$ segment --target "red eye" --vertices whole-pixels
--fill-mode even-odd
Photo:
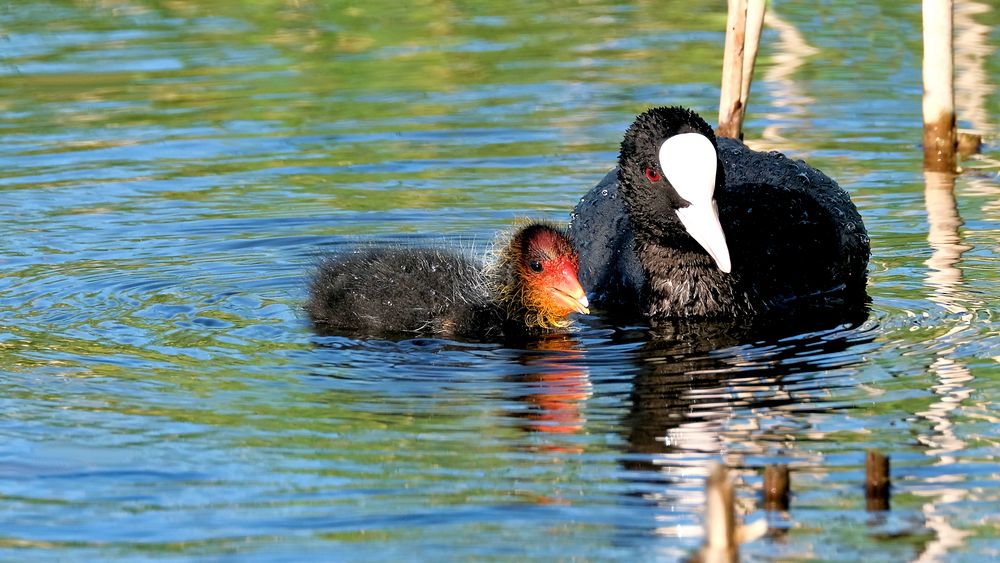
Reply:
[[[661,174],[657,169],[653,168],[647,168],[645,171],[645,175],[650,182],[658,182],[661,178]]]

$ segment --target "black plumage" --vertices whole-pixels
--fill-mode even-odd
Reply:
[[[319,332],[336,334],[409,337],[421,335],[491,340],[542,332],[567,326],[569,312],[587,312],[586,296],[577,279],[577,257],[563,231],[551,225],[534,222],[505,235],[494,246],[492,259],[484,263],[457,252],[443,249],[369,246],[347,254],[329,255],[321,258],[312,277],[305,309]]]
[[[606,310],[625,311],[654,318],[708,316],[736,317],[793,313],[810,309],[864,308],[867,264],[870,252],[869,239],[860,215],[848,194],[829,177],[801,161],[794,161],[777,152],[756,152],[735,139],[716,138],[710,127],[696,113],[677,107],[652,109],[638,116],[623,139],[618,166],[585,195],[573,211],[569,233],[580,255],[580,277],[593,302]],[[667,179],[672,170],[660,170],[660,150],[668,138],[691,133],[706,137],[715,151],[714,203],[728,251],[715,258],[691,234],[677,214],[690,204]],[[731,271],[725,271],[731,255]]]

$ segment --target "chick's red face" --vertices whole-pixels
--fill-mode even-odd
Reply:
[[[554,229],[539,229],[529,238],[526,251],[523,255],[522,271],[525,278],[527,297],[542,312],[552,317],[563,319],[573,312],[589,313],[587,297],[578,279],[578,257],[566,237]]]

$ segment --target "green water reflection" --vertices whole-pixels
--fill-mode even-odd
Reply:
[[[435,341],[395,343],[314,337],[300,312],[305,277],[319,249],[348,249],[360,240],[456,244],[477,253],[516,216],[566,218],[578,198],[611,167],[623,131],[635,113],[653,104],[685,104],[715,119],[725,11],[717,2],[384,2],[93,0],[0,4],[0,314],[0,558],[77,559],[176,557],[391,559],[678,559],[700,544],[702,475],[707,462],[722,459],[738,469],[740,503],[757,517],[761,466],[780,461],[793,467],[793,510],[772,523],[784,531],[743,547],[757,559],[974,559],[995,553],[1000,543],[994,508],[1000,499],[997,354],[998,140],[1000,10],[987,2],[959,1],[956,15],[958,107],[961,126],[982,132],[987,145],[950,190],[928,185],[920,170],[920,11],[914,2],[772,3],[745,131],[751,144],[809,160],[849,189],[872,233],[871,317],[864,325],[761,341],[684,330],[655,339],[641,327],[609,327],[593,317],[572,334],[516,349]],[[890,453],[896,478],[891,513],[866,515],[859,482],[868,446]]]

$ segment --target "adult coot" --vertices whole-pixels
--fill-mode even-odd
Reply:
[[[531,222],[499,237],[486,264],[482,264],[456,252],[430,248],[368,247],[349,254],[327,256],[321,259],[311,280],[306,310],[317,329],[324,333],[347,333],[355,335],[428,335],[489,340],[533,334],[566,327],[571,312],[588,313],[588,300],[577,278],[578,259],[570,241],[562,230],[548,223]]]
[[[817,307],[834,311],[847,307],[864,307],[869,240],[861,218],[848,193],[820,171],[775,152],[756,152],[734,139],[716,139],[710,126],[693,111],[678,107],[661,107],[642,112],[628,129],[621,144],[618,166],[580,200],[573,213],[569,231],[580,257],[580,280],[589,291],[592,302],[610,312],[630,311],[654,318],[685,317],[754,317],[769,313],[792,314]]]

